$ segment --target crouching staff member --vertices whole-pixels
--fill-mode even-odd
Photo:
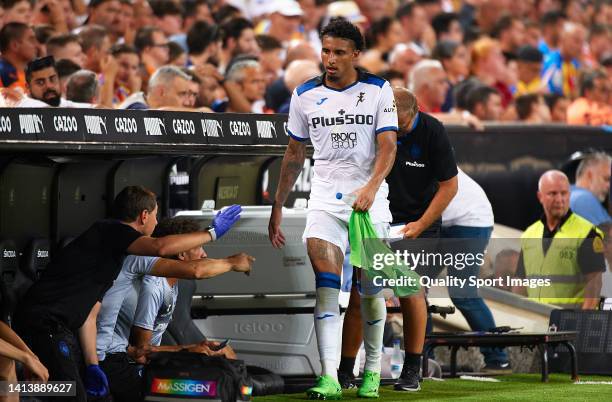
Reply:
[[[171,256],[197,247],[224,233],[239,217],[239,207],[230,214],[219,217],[213,223],[214,229],[186,234],[154,238],[150,237],[157,223],[157,206],[155,193],[139,186],[131,186],[123,189],[114,200],[113,210],[115,219],[98,221],[63,249],[56,253],[38,281],[29,289],[17,311],[16,326],[23,339],[48,369],[51,381],[76,381],[76,401],[87,401],[87,395],[103,396],[108,394],[108,383],[105,375],[98,365],[96,350],[96,318],[103,295],[109,289],[119,273],[126,254],[158,256]]]
[[[189,250],[177,254],[170,259],[164,258],[129,255],[124,261],[121,272],[112,287],[104,296],[98,322],[97,350],[100,364],[107,376],[113,400],[130,402],[141,399],[141,373],[139,367],[135,362],[144,363],[148,353],[160,351],[174,351],[185,350],[212,355],[221,355],[235,359],[234,351],[228,346],[217,351],[218,343],[206,341],[193,345],[160,346],[162,336],[172,318],[178,295],[178,278],[201,279],[214,277],[229,271],[249,273],[254,258],[243,253],[222,259],[209,259],[200,245]],[[174,218],[162,221],[155,230],[154,237],[159,237],[196,232],[200,229],[198,222],[192,219],[182,218]]]
[[[394,224],[405,224],[403,231],[405,239],[440,238],[441,214],[457,192],[457,170],[455,158],[445,129],[439,121],[429,115],[418,111],[416,97],[404,88],[394,88],[394,92],[397,108],[399,126],[397,152],[393,168],[386,179],[389,185],[389,202]],[[427,311],[424,293],[422,291],[416,295],[400,298],[401,309],[403,313],[405,358],[402,373],[394,387],[397,391],[416,391],[420,390],[419,379],[419,368],[426,329]],[[353,286],[349,305],[344,322],[342,354],[340,368],[341,378],[350,378],[361,341],[361,318],[359,312],[359,297],[355,286]],[[435,248],[435,244],[428,244],[429,248]],[[423,245],[418,243],[419,252]],[[419,274],[428,274],[427,270]],[[350,380],[345,382],[348,386]]]

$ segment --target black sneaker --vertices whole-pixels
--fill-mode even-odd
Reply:
[[[404,366],[401,374],[394,385],[394,389],[397,391],[404,391],[415,392],[420,390],[419,376],[419,368],[414,369]]]
[[[352,373],[348,373],[340,371],[338,371],[338,381],[340,384],[342,389],[351,389],[356,387],[355,381],[355,377]]]
[[[511,366],[509,362],[493,362],[495,363],[490,363],[485,365],[485,366],[482,370],[482,372],[489,373],[496,373],[501,374],[508,373],[512,373],[512,369]]]

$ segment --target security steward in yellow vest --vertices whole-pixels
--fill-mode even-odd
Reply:
[[[544,172],[539,182],[538,198],[544,209],[544,214],[541,219],[528,227],[521,237],[521,254],[517,271],[517,277],[526,279],[531,286],[525,286],[527,296],[531,299],[565,308],[584,309],[592,309],[598,306],[601,288],[601,276],[605,268],[603,249],[603,233],[591,223],[573,212],[569,208],[569,182],[565,174],[556,170]]]

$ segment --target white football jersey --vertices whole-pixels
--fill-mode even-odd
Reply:
[[[315,151],[313,157],[315,161],[313,180],[309,204],[309,209],[316,209],[344,215],[350,214],[350,207],[335,198],[336,193],[350,194],[366,184],[372,173],[376,155],[376,135],[383,132],[398,130],[397,113],[392,89],[387,81],[375,75],[359,70],[358,81],[341,90],[328,87],[324,84],[324,76],[315,77],[296,88],[292,95],[288,123],[288,134],[297,141],[311,140]],[[370,211],[373,222],[391,222],[391,217],[387,202],[388,188],[385,181],[379,189],[373,206]]]

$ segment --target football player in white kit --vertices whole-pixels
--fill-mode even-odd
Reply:
[[[393,166],[396,150],[397,115],[391,85],[382,78],[357,69],[355,65],[363,46],[363,39],[357,27],[345,20],[333,20],[321,30],[322,47],[321,56],[325,71],[323,75],[310,79],[294,90],[291,100],[287,131],[291,137],[282,162],[281,173],[269,224],[269,236],[273,247],[281,248],[286,240],[281,230],[282,207],[302,169],[305,157],[305,143],[309,138],[314,148],[314,171],[304,238],[316,278],[315,328],[322,367],[322,373],[315,386],[306,392],[311,399],[340,399],[342,394],[337,378],[337,338],[340,330],[339,293],[344,253],[348,245],[348,223],[352,209],[344,201],[336,199],[336,193],[353,194],[356,198],[352,206],[356,211],[368,211],[380,237],[387,237],[391,218],[387,197],[388,189],[385,178]],[[362,274],[362,309],[366,358],[363,382],[357,396],[369,398],[378,398],[382,341],[386,312],[382,289],[374,287]]]

